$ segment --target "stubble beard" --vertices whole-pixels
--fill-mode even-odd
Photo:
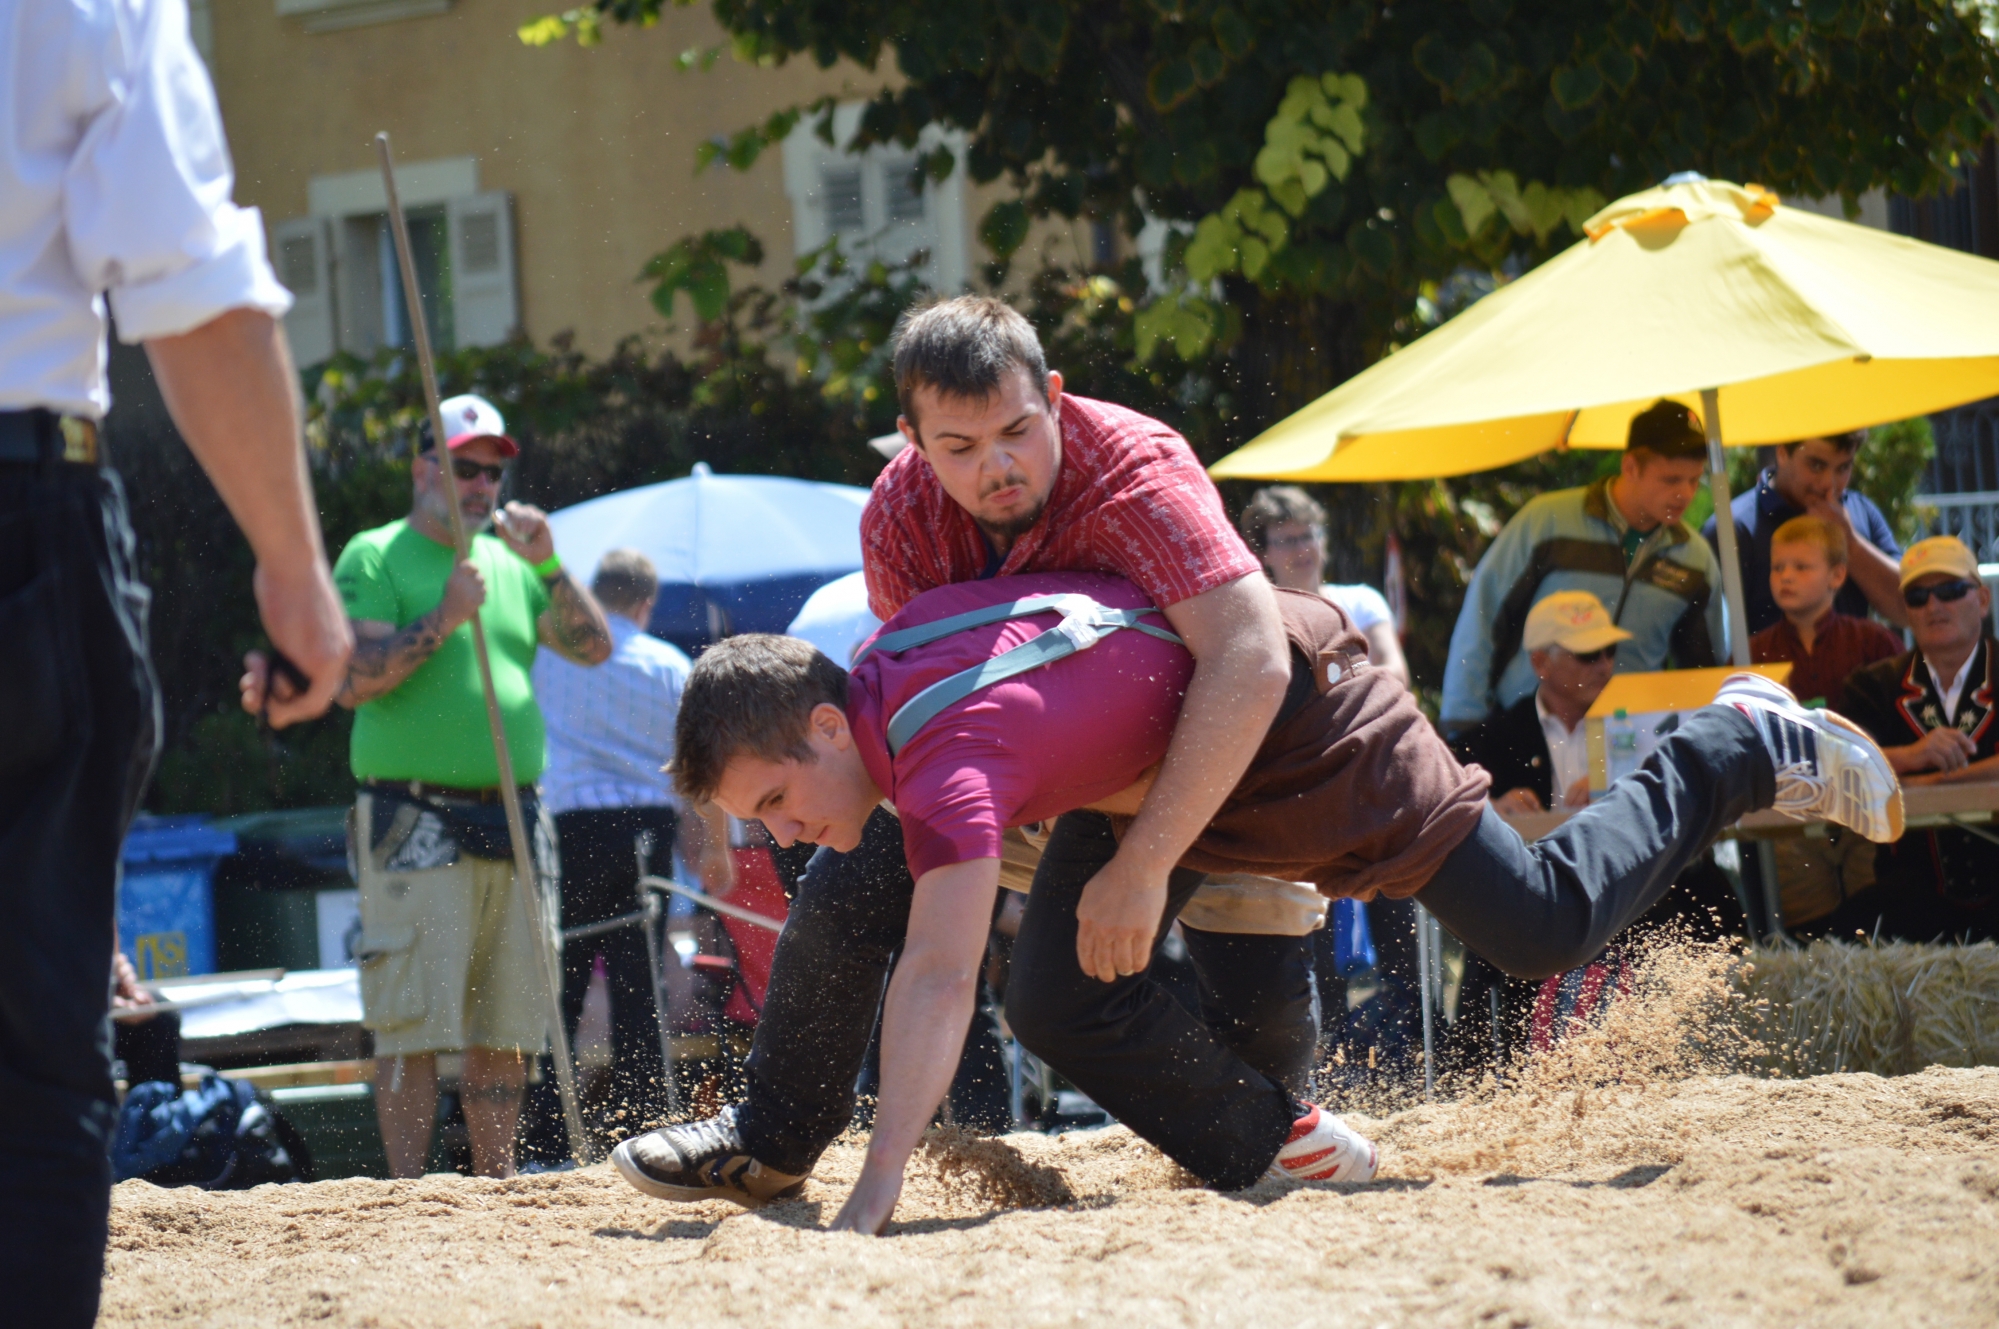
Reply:
[[[975,517],[976,523],[995,547],[1004,551],[1036,525],[1045,511],[1047,500],[1045,496],[1028,510],[1004,522],[995,522]]]

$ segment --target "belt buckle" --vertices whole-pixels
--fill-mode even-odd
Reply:
[[[57,421],[63,443],[62,461],[94,466],[99,462],[99,441],[97,428],[93,421],[79,417],[64,415]]]

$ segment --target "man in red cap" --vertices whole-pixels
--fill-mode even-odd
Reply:
[[[375,1034],[377,1112],[391,1170],[399,1178],[423,1174],[435,1115],[438,1051],[465,1051],[461,1089],[476,1170],[483,1175],[511,1175],[526,1057],[540,1054],[547,1033],[533,978],[533,923],[521,905],[499,791],[499,776],[468,623],[476,613],[484,624],[496,693],[545,890],[554,890],[554,840],[532,785],[545,766],[545,727],[530,684],[534,656],[542,645],[577,664],[598,665],[611,653],[610,629],[592,594],[564,571],[543,512],[522,502],[496,507],[507,463],[520,452],[497,409],[469,394],[442,403],[446,448],[436,449],[427,424],[414,465],[411,516],[355,535],[333,570],[358,642],[337,702],[355,711],[350,764],[361,787],[349,824],[350,855],[360,888],[362,934],[358,946],[365,1025]],[[463,525],[474,534],[468,558],[454,554],[444,464],[454,467]],[[253,710],[262,702],[262,672],[244,678],[244,705]]]

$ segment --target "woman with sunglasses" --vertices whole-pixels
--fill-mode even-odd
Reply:
[[[1991,601],[1972,551],[1954,536],[1940,536],[1914,543],[1902,557],[1900,582],[1915,645],[1911,651],[1854,672],[1846,682],[1840,711],[1870,732],[1906,785],[1999,780],[1999,719],[1995,719],[1995,643],[1990,627]],[[1999,938],[1999,845],[1977,831],[1945,828],[1911,832],[1876,855],[1876,886],[1851,900],[1838,925],[1912,941]]]

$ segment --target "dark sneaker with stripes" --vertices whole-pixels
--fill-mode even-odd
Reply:
[[[1776,812],[1798,820],[1822,820],[1847,826],[1871,841],[1885,844],[1900,838],[1905,824],[1900,782],[1883,751],[1863,730],[1834,712],[1801,706],[1785,688],[1760,675],[1745,673],[1729,676],[1718,692],[1714,704],[1732,706],[1754,722],[1770,752],[1776,771]]]
[[[747,1154],[735,1121],[733,1105],[712,1118],[669,1126],[619,1143],[610,1157],[623,1178],[640,1191],[658,1198],[683,1201],[723,1199],[748,1207],[795,1196],[802,1191],[806,1176],[781,1173],[766,1167]]]

